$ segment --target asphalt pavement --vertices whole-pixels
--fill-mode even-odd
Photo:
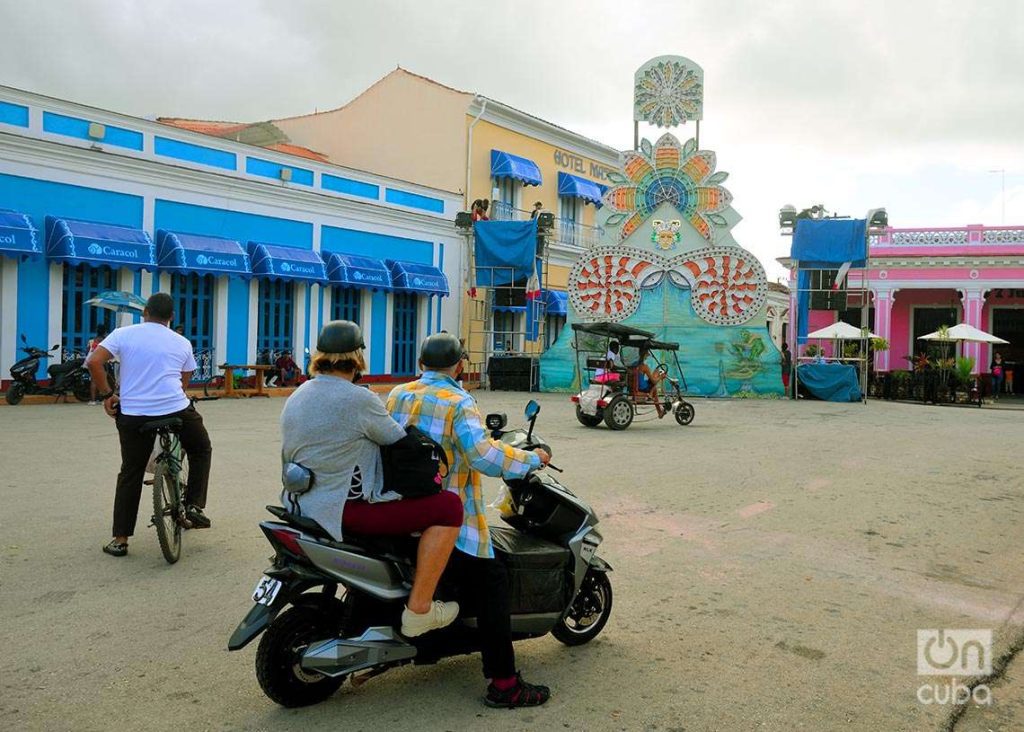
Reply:
[[[992,630],[995,668],[987,683],[991,705],[968,704],[956,730],[1024,729],[1024,672],[1013,653],[1024,638],[1024,564],[1021,560],[1024,483],[1021,473],[1024,420],[1017,411],[975,410],[879,403],[845,405],[784,401],[698,401],[692,426],[648,419],[620,433],[580,426],[565,395],[540,395],[539,433],[552,445],[563,482],[596,507],[605,541],[598,552],[613,566],[614,610],[606,630],[590,645],[568,649],[549,636],[517,645],[518,663],[527,679],[553,687],[550,704],[538,709],[492,710],[483,706],[479,658],[470,656],[397,669],[354,689],[348,683],[326,703],[302,710],[279,709],[261,693],[253,671],[254,646],[228,653],[225,641],[245,612],[271,550],[256,526],[278,495],[279,452],[278,418],[284,399],[217,401],[200,404],[215,446],[208,513],[214,528],[186,534],[182,560],[171,567],[161,557],[145,497],[128,558],[114,559],[99,551],[107,541],[118,455],[114,425],[98,408],[80,404],[0,406],[0,730],[490,730],[939,730],[951,725],[953,705],[936,703],[935,689],[978,681],[918,674],[918,631],[956,629]],[[528,394],[478,393],[482,408],[520,414]]]

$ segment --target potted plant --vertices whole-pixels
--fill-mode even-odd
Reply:
[[[976,361],[974,357],[958,357],[955,361],[954,375],[957,386],[961,389],[966,401],[973,401],[972,392],[977,392],[977,383],[973,373],[974,368]]]

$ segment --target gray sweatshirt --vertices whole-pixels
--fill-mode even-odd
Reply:
[[[298,496],[282,491],[282,504],[291,511],[315,520],[337,540],[341,540],[342,513],[347,499],[356,496],[373,503],[401,498],[397,493],[383,491],[382,467],[379,446],[394,443],[405,435],[404,429],[390,417],[380,399],[371,391],[338,376],[319,375],[299,386],[287,400],[280,419],[282,435],[282,461],[300,463],[315,474],[314,488]]]

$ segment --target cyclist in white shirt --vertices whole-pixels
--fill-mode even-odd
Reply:
[[[113,556],[126,556],[128,537],[133,534],[137,518],[145,469],[153,449],[156,435],[152,430],[144,433],[139,430],[147,421],[176,416],[182,423],[179,433],[181,444],[189,459],[189,474],[185,498],[187,518],[193,528],[209,528],[212,522],[204,515],[212,450],[204,422],[184,392],[196,366],[190,342],[169,328],[173,315],[173,300],[167,293],[155,293],[147,300],[142,323],[116,329],[102,341],[89,356],[86,363],[108,415],[115,419],[119,435],[122,463],[117,480],[113,516],[113,539],[102,550]],[[116,396],[109,387],[103,365],[113,358],[120,360],[120,393]]]

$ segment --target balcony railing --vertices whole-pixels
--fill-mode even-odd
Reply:
[[[870,247],[965,247],[999,245],[1024,245],[1024,227],[998,227],[968,226],[962,227],[889,229],[882,233],[870,237]]]
[[[599,245],[605,231],[601,227],[584,225],[572,220],[555,217],[554,221],[553,240],[557,243],[562,245],[586,249]],[[499,200],[491,203],[491,220],[529,220],[532,212],[516,208]]]

